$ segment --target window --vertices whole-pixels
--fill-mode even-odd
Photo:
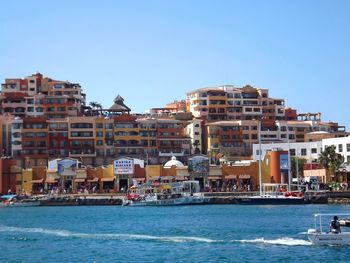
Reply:
[[[347,145],[346,143],[347,151],[348,152],[350,152],[350,143],[348,143]]]
[[[103,132],[96,132],[96,137],[103,137]]]
[[[311,148],[311,153],[313,154],[317,153],[317,148]]]
[[[72,129],[76,128],[93,128],[93,124],[91,123],[73,123],[70,125]]]
[[[339,152],[343,152],[343,145],[341,144],[338,145],[338,150]]]
[[[346,159],[347,159],[347,163],[350,163],[350,155],[348,155]]]
[[[307,154],[307,149],[303,148],[301,150],[301,156],[306,156]]]
[[[295,156],[296,152],[296,150],[294,149],[290,149],[290,154],[291,156]]]

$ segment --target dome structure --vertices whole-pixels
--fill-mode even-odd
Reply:
[[[184,167],[183,163],[177,160],[175,156],[173,156],[169,161],[165,163],[164,168],[171,168],[173,166],[180,167]]]

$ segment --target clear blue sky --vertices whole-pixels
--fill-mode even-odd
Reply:
[[[79,82],[87,94],[87,101],[98,101],[105,107],[111,106],[114,98],[119,93],[134,112],[141,112],[152,107],[160,107],[175,99],[184,99],[187,91],[203,87],[230,84],[241,86],[246,84],[269,89],[270,96],[285,99],[286,105],[297,108],[299,112],[322,112],[322,119],[335,121],[345,125],[350,130],[349,104],[350,100],[349,80],[350,70],[350,1],[323,0],[227,1],[184,0],[96,1],[78,0],[42,1],[11,0],[0,2],[0,79],[2,83],[6,77],[23,77],[37,71],[53,78]]]

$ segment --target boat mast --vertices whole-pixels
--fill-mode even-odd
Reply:
[[[288,121],[287,124],[287,132],[288,148],[288,191],[291,192],[291,162],[290,147],[289,130]]]
[[[258,132],[259,148],[259,185],[260,197],[262,194],[262,161],[261,156],[262,152],[261,147],[261,120],[258,120]]]

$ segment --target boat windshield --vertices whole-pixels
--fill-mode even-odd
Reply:
[[[350,213],[346,213],[322,214],[319,213],[314,215],[315,230],[318,232],[329,232],[330,230],[330,225],[332,221],[336,218],[336,221],[338,221],[341,227],[350,227]]]

